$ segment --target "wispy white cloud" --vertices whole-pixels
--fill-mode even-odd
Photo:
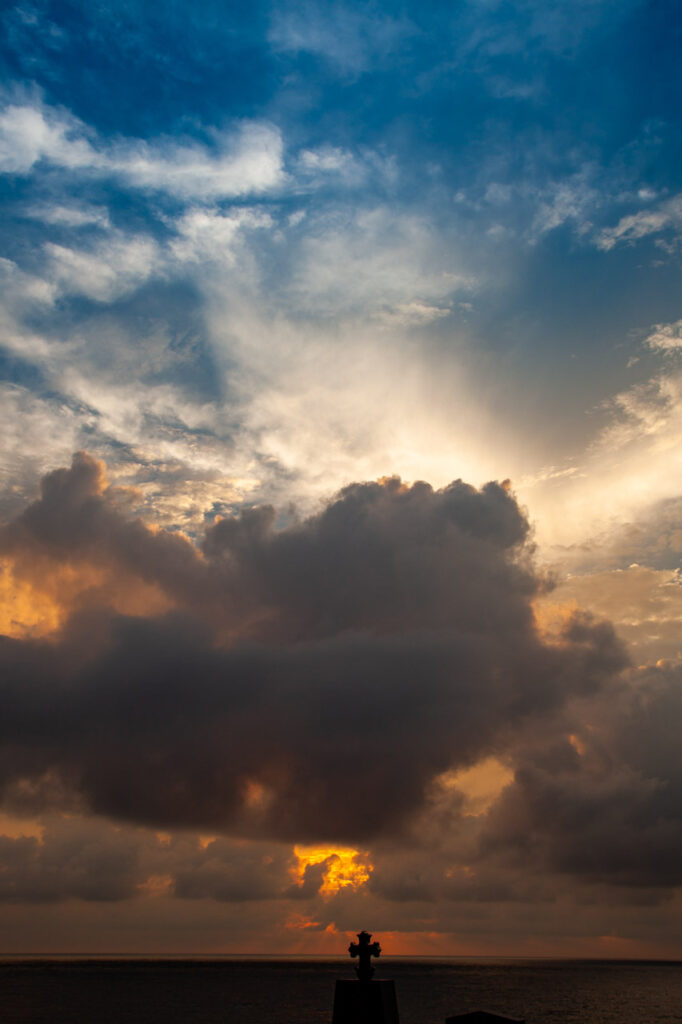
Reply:
[[[66,402],[57,396],[43,397],[20,385],[0,382],[0,406],[2,410],[0,442],[0,514],[5,515],[12,513],[34,494],[38,478],[53,466],[70,457],[70,453],[82,446],[85,438],[83,418]]]
[[[0,342],[5,350],[27,361],[39,364],[50,358],[53,345],[29,324],[36,315],[43,315],[51,310],[59,295],[59,288],[53,280],[21,270],[12,260],[0,259]]]
[[[55,300],[57,292],[56,286],[51,282],[37,275],[24,271],[14,262],[8,259],[0,258],[0,281],[5,303],[5,308],[9,308],[14,312],[25,311],[27,305],[37,305],[41,307],[50,307]]]
[[[596,243],[601,250],[608,251],[619,244],[632,243],[644,237],[654,234],[658,234],[670,228],[678,230],[682,227],[682,195],[677,195],[659,204],[655,207],[639,211],[621,218],[615,227],[603,229],[597,236]]]
[[[314,3],[309,0],[307,3],[281,7],[273,13],[268,40],[274,49],[281,52],[306,52],[321,56],[342,73],[348,75],[356,75],[366,70],[372,61],[393,51],[407,37],[417,30],[406,18],[395,18],[375,11],[354,9],[342,3]]]
[[[645,345],[653,350],[667,352],[671,352],[682,349],[682,318],[673,323],[665,324],[656,324],[654,331],[645,339]]]
[[[407,214],[398,216],[387,207],[378,206],[370,210],[360,210],[349,216],[347,211],[333,211],[311,224],[301,244],[293,275],[288,284],[288,294],[297,308],[304,311],[315,309],[318,314],[380,314],[404,307],[411,302],[439,305],[455,292],[474,288],[477,283],[476,278],[465,270],[456,252],[444,250],[437,228],[429,219]]]
[[[303,149],[291,163],[292,187],[299,192],[329,186],[356,189],[371,183],[393,183],[397,178],[397,169],[395,159],[366,148],[356,152],[340,147],[324,144],[314,148]]]
[[[210,147],[191,141],[160,139],[153,142],[133,139],[103,140],[69,112],[38,102],[6,105],[0,116],[0,172],[25,175],[40,161],[58,168],[118,177],[134,187],[152,191],[163,191],[185,198],[202,198],[213,199],[263,193],[281,186],[284,180],[282,139],[278,128],[266,123],[244,122],[227,132],[214,132],[214,145]]]
[[[572,459],[571,464],[551,473],[539,474],[522,481],[521,494],[538,516],[538,536],[548,552],[554,546],[555,554],[563,560],[584,560],[586,551],[594,549],[590,557],[598,562],[597,550],[605,545],[606,534],[623,529],[628,522],[640,519],[659,503],[676,498],[682,491],[682,369],[677,361],[666,360],[666,365],[612,396],[599,410],[608,417],[587,448]],[[657,324],[642,345],[665,356],[680,349],[682,320],[669,324]]]
[[[594,174],[594,168],[583,168],[578,174],[567,180],[562,180],[544,190],[538,197],[538,206],[529,231],[530,240],[535,241],[548,232],[568,222],[572,223],[578,234],[584,234],[591,227],[589,216],[604,198],[592,181]]]
[[[46,107],[41,104],[8,104],[0,114],[0,169],[5,173],[27,173],[37,163],[42,160],[67,169],[90,168],[98,164],[99,156],[91,144],[86,126],[67,111]]]
[[[188,210],[173,224],[178,235],[170,244],[172,255],[182,264],[211,260],[223,266],[232,266],[236,260],[241,236],[245,230],[273,227],[272,216],[261,211],[243,208],[224,213],[216,209],[202,207]]]
[[[152,239],[144,236],[134,237],[114,234],[88,249],[78,249],[47,242],[44,247],[49,261],[48,275],[59,287],[62,292],[73,295],[82,295],[100,302],[110,302],[138,289],[152,274],[160,270],[163,258],[157,243]]]
[[[110,224],[109,212],[105,207],[86,204],[76,204],[44,203],[31,206],[24,211],[25,215],[42,223],[70,228],[90,227],[109,228]]]
[[[448,316],[451,312],[450,308],[444,308],[416,300],[400,304],[391,310],[381,311],[375,315],[375,319],[389,326],[401,326],[405,327],[418,326],[423,326]]]
[[[215,133],[215,152],[194,143],[183,144],[176,141],[149,143],[126,140],[113,146],[108,152],[105,167],[127,179],[132,185],[144,189],[163,190],[185,198],[199,197],[210,198],[237,196],[266,192],[282,185],[284,181],[282,137],[278,129],[268,124],[245,123],[232,133]]]

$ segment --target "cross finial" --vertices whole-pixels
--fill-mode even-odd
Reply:
[[[379,942],[371,942],[372,935],[364,930],[357,934],[358,943],[351,942],[349,946],[349,951],[351,958],[358,957],[359,963],[355,970],[360,981],[370,981],[374,971],[371,965],[371,957],[380,957],[381,949]]]

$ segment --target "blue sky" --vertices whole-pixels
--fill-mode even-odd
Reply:
[[[575,2],[337,3],[20,3],[3,8],[0,109],[0,215],[2,228],[0,338],[0,512],[11,535],[44,476],[82,450],[105,462],[117,509],[197,546],[215,521],[272,502],[280,528],[310,521],[343,486],[394,476],[442,488],[459,477],[476,487],[508,479],[530,525],[536,566],[557,584],[551,594],[545,582],[539,617],[551,623],[575,607],[611,619],[637,665],[678,664],[682,413],[680,268],[682,229],[682,77],[679,72],[682,19],[674,2]],[[17,605],[5,618],[18,636],[46,636],[91,598],[70,579],[63,596],[44,588],[8,542],[3,594]],[[155,576],[132,605],[108,594],[118,612],[137,615],[146,602],[160,616],[178,601]],[[482,771],[504,780],[515,755],[493,769],[484,750]],[[34,611],[18,613],[27,586]]]
[[[274,437],[287,428],[276,416],[267,427],[252,405],[259,374],[229,338],[231,320],[258,315],[262,331],[299,333],[296,362],[320,361],[316,375],[332,402],[354,411],[355,373],[365,353],[383,381],[399,376],[401,395],[383,397],[399,416],[408,377],[421,377],[413,408],[436,403],[438,446],[450,443],[459,453],[447,467],[423,466],[428,477],[530,476],[590,445],[607,415],[603,405],[653,371],[645,341],[655,324],[676,322],[680,86],[676,68],[680,25],[670,4],[582,4],[334,5],[165,6],[163,12],[147,5],[17,5],[4,13],[3,215],[11,273],[44,282],[51,294],[27,300],[17,317],[60,336],[80,335],[78,364],[112,398],[105,377],[123,367],[157,396],[176,392],[202,422],[165,424],[182,435],[199,428],[221,467],[235,461],[231,448],[240,434],[240,461],[270,464],[273,480],[260,467],[256,491],[267,493],[284,474],[293,500],[329,491],[353,476],[353,440],[332,427],[343,468],[303,481],[295,452],[284,455]],[[139,433],[108,422],[95,401],[87,425],[77,395],[56,369],[16,344],[10,353],[5,377],[26,389],[40,421],[62,408],[76,441],[86,429],[103,454],[113,445],[139,451]],[[418,477],[424,441],[395,449],[368,424],[364,443],[390,471]],[[307,376],[288,353],[289,377],[273,366],[268,387],[310,391]],[[516,452],[496,457],[495,438],[512,430]],[[228,294],[236,288],[249,311],[236,312]],[[215,417],[196,413],[202,402],[215,403]],[[325,366],[330,354],[345,365],[341,374]],[[235,404],[232,381],[239,378],[243,393]],[[347,332],[357,337],[344,359]],[[259,424],[244,438],[251,413]]]

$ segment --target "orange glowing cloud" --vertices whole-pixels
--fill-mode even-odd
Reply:
[[[489,757],[468,768],[455,771],[448,771],[437,777],[434,784],[435,796],[455,790],[464,796],[463,811],[467,816],[476,816],[485,814],[504,789],[513,780],[514,772],[496,757]]]
[[[14,637],[41,636],[55,631],[62,624],[62,609],[52,595],[35,587],[28,580],[17,577],[9,560],[5,560],[0,563],[0,634]]]
[[[367,883],[374,866],[368,861],[369,853],[346,847],[318,846],[302,846],[298,845],[293,848],[296,862],[292,869],[292,875],[299,884],[303,884],[306,868],[312,865],[325,864],[320,892],[328,896],[346,888],[356,890]]]
[[[174,607],[174,602],[156,585],[144,582],[130,573],[111,566],[96,566],[86,561],[61,564],[45,558],[38,558],[31,562],[24,558],[15,562],[7,558],[0,563],[0,634],[16,637],[43,637],[60,630],[71,612],[78,608],[100,604],[120,614],[138,616],[153,616],[165,613]]]
[[[171,610],[177,604],[157,581],[144,578],[133,558],[126,566],[114,551],[107,548],[107,538],[114,527],[127,522],[142,540],[156,532],[156,527],[124,516],[131,499],[131,493],[124,488],[109,487],[103,463],[80,452],[75,458],[71,470],[59,470],[45,478],[42,498],[26,510],[26,514],[4,528],[0,535],[0,634],[16,637],[42,637],[59,631],[72,612],[80,608],[100,605],[120,614],[139,616],[156,616]]]

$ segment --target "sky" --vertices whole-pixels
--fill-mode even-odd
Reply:
[[[483,0],[376,2],[27,1],[3,6],[0,93],[0,911],[0,953],[341,953],[361,927],[377,935],[386,953],[682,957],[682,771],[678,727],[682,714],[682,100],[680,7],[669,0]]]

